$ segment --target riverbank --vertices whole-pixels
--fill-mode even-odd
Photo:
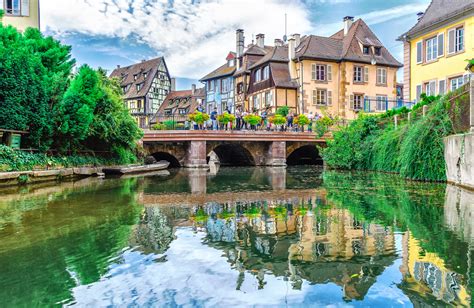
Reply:
[[[461,125],[469,97],[463,94],[459,96],[458,90],[442,97],[422,97],[422,101],[410,110],[404,108],[394,111],[390,111],[378,116],[362,115],[348,126],[341,129],[333,134],[335,139],[328,141],[328,147],[321,150],[323,158],[327,166],[331,168],[351,170],[370,170],[384,172],[396,173],[407,179],[422,181],[436,181],[445,182],[447,178],[446,161],[444,156],[445,146],[442,139],[456,133],[462,133],[465,128]]]

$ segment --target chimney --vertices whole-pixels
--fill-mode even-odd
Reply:
[[[236,29],[236,54],[238,58],[242,56],[244,51],[244,32],[242,29],[238,29],[237,31]]]
[[[284,45],[284,44],[283,40],[279,39],[275,39],[274,42],[274,46],[276,46],[280,47]]]
[[[146,60],[144,59],[142,59],[142,63],[146,62]]]
[[[119,63],[117,66],[117,69],[120,69],[121,67],[121,65]]]
[[[350,16],[346,16],[343,18],[344,28],[344,35],[345,37],[348,33],[354,21],[354,17]]]
[[[295,48],[297,48],[300,44],[301,42],[301,38],[300,34],[294,34],[292,35],[295,40]]]
[[[192,84],[192,91],[191,89],[192,96],[194,96],[196,91],[196,85],[194,84]]]
[[[290,78],[293,80],[297,78],[296,69],[296,64],[294,60],[295,56],[295,48],[296,50],[295,40],[294,36],[291,36],[288,41],[288,48],[289,66]]]
[[[171,91],[176,91],[176,78],[171,78]]]
[[[422,12],[418,12],[417,15],[417,20],[419,21],[424,15],[424,13]]]
[[[263,34],[257,34],[256,39],[256,45],[261,48],[264,48],[264,41],[265,35]]]

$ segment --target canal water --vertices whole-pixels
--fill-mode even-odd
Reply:
[[[324,171],[315,167],[292,167],[287,169],[251,168],[223,168],[209,171],[181,170],[124,179],[94,179],[0,190],[0,306],[141,306],[327,306],[415,307],[434,306],[472,306],[474,243],[474,194],[451,186],[403,181],[397,176],[372,173],[351,173]]]

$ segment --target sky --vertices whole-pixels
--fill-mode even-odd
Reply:
[[[177,78],[177,89],[188,88],[206,74],[223,64],[229,51],[235,51],[235,29],[244,29],[246,46],[259,33],[265,34],[265,43],[272,45],[275,38],[282,38],[285,33],[285,13],[287,17],[287,34],[299,33],[329,36],[342,28],[342,18],[347,15],[363,19],[372,29],[386,47],[402,63],[403,44],[395,40],[417,22],[416,13],[425,10],[431,0],[41,0],[41,26],[43,32],[73,47],[73,55],[79,64],[88,64],[95,68],[102,67],[110,71],[118,65],[124,66],[163,55],[171,75]],[[400,70],[399,79],[403,75]]]

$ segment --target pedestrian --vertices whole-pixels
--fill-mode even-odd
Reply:
[[[292,130],[293,126],[293,114],[291,113],[290,112],[287,116],[287,124],[288,130]]]
[[[238,107],[237,108],[235,112],[236,124],[236,130],[240,130],[242,125],[242,115],[241,108],[240,106]]]
[[[199,102],[198,108],[197,106],[197,111],[203,113],[204,113],[204,109],[201,102],[200,104]]]
[[[242,113],[242,119],[244,119],[249,113],[244,109]],[[246,131],[248,129],[248,125],[244,120],[243,122],[243,127]]]
[[[217,107],[214,107],[214,109],[211,113],[210,118],[212,122],[212,129],[214,130],[218,130],[217,119],[217,115],[218,115],[217,111]]]
[[[308,130],[310,132],[312,132],[313,121],[315,117],[313,114],[313,112],[310,112],[307,117],[308,117],[309,121]]]
[[[261,115],[261,128],[262,130],[265,129],[266,125],[267,117],[267,113],[266,109],[262,111],[260,117]]]

